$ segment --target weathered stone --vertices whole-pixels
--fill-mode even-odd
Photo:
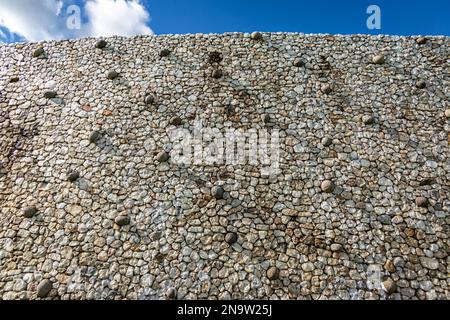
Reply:
[[[96,143],[100,140],[102,136],[101,132],[97,131],[93,131],[90,136],[89,139],[90,142],[92,143]]]
[[[332,245],[331,243],[330,250],[334,252],[339,252],[343,250],[343,246],[342,245],[337,243],[333,243]]]
[[[446,109],[444,113],[444,115],[446,118],[450,118],[450,109]]]
[[[79,216],[82,212],[83,211],[82,207],[76,204],[71,204],[65,207],[66,211],[70,213],[71,215],[75,216]]]
[[[268,279],[272,281],[279,279],[279,273],[280,273],[278,268],[273,266],[267,270],[267,274],[266,274]]]
[[[385,292],[389,295],[395,293],[397,289],[397,285],[395,283],[392,279],[387,279],[382,282],[382,287]]]
[[[0,178],[5,175],[6,175],[7,171],[5,166],[1,160],[0,163]]]
[[[324,192],[330,193],[334,191],[335,186],[333,182],[329,180],[325,180],[321,182],[321,190]]]
[[[386,260],[385,264],[384,265],[385,270],[390,271],[388,272],[392,273],[396,271],[396,269],[392,261],[390,260]]]
[[[125,215],[120,215],[116,217],[114,221],[118,226],[124,226],[130,224],[130,220],[129,216]]]
[[[428,206],[428,202],[427,198],[423,197],[417,197],[415,200],[416,205],[419,207],[426,207]]]
[[[52,91],[47,91],[44,93],[44,97],[48,99],[51,99],[56,97],[57,96],[56,92]]]
[[[67,180],[71,182],[73,182],[79,179],[80,175],[78,171],[72,170],[68,172],[67,176]]]
[[[425,232],[423,230],[417,229],[419,230],[415,230],[415,235],[416,239],[421,240],[425,239]]]
[[[212,196],[213,196],[217,199],[222,199],[224,195],[224,189],[220,186],[214,186],[213,188],[212,186],[211,192]]]
[[[214,52],[210,52],[208,56],[208,62],[212,64],[216,63],[220,63],[223,59],[223,57],[221,53],[216,51],[212,51]]]
[[[423,178],[419,180],[419,185],[422,186],[430,185],[434,183],[434,178],[430,177],[425,177],[427,178]]]
[[[107,43],[107,41],[103,39],[99,40],[98,40],[95,45],[95,48],[100,49],[102,49],[106,47]]]
[[[425,81],[423,80],[419,80],[418,82],[417,80],[416,87],[420,89],[424,89],[426,86],[427,85]]]
[[[145,103],[148,104],[153,104],[155,100],[154,96],[152,95],[147,95],[144,100]]]
[[[377,55],[372,58],[372,62],[375,64],[383,64],[385,61],[385,59],[384,55],[380,54],[378,55]]]
[[[107,78],[111,80],[116,79],[119,75],[119,73],[113,70],[109,71],[108,70],[107,77]]]
[[[303,263],[301,266],[302,270],[306,272],[312,272],[314,269],[315,268],[313,263],[311,262],[306,262],[308,263]]]
[[[171,287],[172,288],[168,288],[166,292],[166,297],[169,299],[176,299],[177,297],[177,293],[176,289]]]
[[[170,124],[176,126],[180,125],[182,123],[182,119],[178,116],[173,116],[170,120]]]
[[[45,53],[44,48],[40,47],[38,48],[33,52],[33,56],[35,57],[39,57],[43,55]]]
[[[233,232],[230,232],[225,235],[225,241],[230,244],[232,244],[236,242],[238,237],[237,238],[237,234]]]
[[[375,123],[376,121],[374,116],[370,115],[363,115],[362,118],[362,122],[367,125],[370,125]]]
[[[435,270],[439,268],[439,263],[437,259],[428,257],[420,257],[419,259],[421,264],[423,267],[431,270]]]
[[[256,40],[262,40],[263,38],[262,33],[258,32],[255,32],[251,33],[251,39]]]
[[[420,45],[425,44],[427,41],[428,40],[424,37],[420,37],[416,39],[416,43]]]
[[[297,67],[301,67],[304,66],[304,62],[301,60],[303,59],[297,58],[295,60],[294,58],[293,65],[293,66]]]
[[[390,225],[392,221],[391,222],[391,218],[387,215],[381,215],[377,217],[377,220],[384,225]]]
[[[321,91],[325,94],[330,94],[332,91],[332,87],[330,85],[326,84],[325,84],[321,86]]]
[[[168,49],[162,49],[159,54],[161,58],[162,57],[166,57],[170,55],[171,53],[172,52]]]
[[[409,237],[410,237],[414,236],[415,232],[414,233],[414,229],[410,228],[406,228],[405,230],[405,234]]]
[[[29,207],[27,208],[23,211],[23,214],[25,218],[30,218],[36,215],[38,211],[35,207]]]
[[[213,78],[218,79],[222,77],[223,75],[223,74],[222,70],[218,69],[214,69],[216,70],[213,70],[212,75]]]
[[[323,137],[321,141],[322,145],[325,147],[327,147],[331,145],[332,143],[332,138],[327,136],[325,137]]]
[[[163,150],[159,152],[156,157],[157,161],[161,162],[165,162],[169,160],[170,156],[166,151]]]
[[[50,292],[53,286],[53,283],[48,279],[44,279],[38,284],[37,289],[37,296],[40,298],[45,298]]]

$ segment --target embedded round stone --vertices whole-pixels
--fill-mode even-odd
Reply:
[[[434,178],[430,177],[425,177],[427,178],[423,178],[419,180],[419,186],[421,186],[430,185],[434,183]]]
[[[386,279],[386,280],[382,282],[382,287],[384,291],[388,294],[392,294],[393,293],[397,290],[397,286],[396,285],[392,279]]]
[[[220,186],[214,186],[213,188],[212,186],[211,192],[212,196],[213,196],[217,199],[222,199],[224,195],[224,189]]]
[[[279,277],[279,269],[273,266],[268,269],[266,274],[268,279],[274,281],[272,280],[277,280]]]
[[[212,77],[216,79],[218,79],[222,77],[223,75],[223,74],[222,70],[218,69],[214,70],[212,73]]]
[[[155,100],[154,96],[152,95],[147,95],[144,100],[145,103],[148,104],[153,104]]]
[[[416,87],[420,89],[424,89],[426,86],[427,85],[425,81],[424,80],[420,80],[416,82]]]
[[[162,162],[160,163],[165,162],[169,159],[170,155],[164,150],[159,153],[158,154],[156,157],[157,161]]]
[[[321,190],[324,192],[331,193],[334,189],[335,187],[333,182],[329,180],[323,180],[321,184]]]
[[[444,115],[446,118],[450,118],[450,109],[446,109],[444,113]]]
[[[168,49],[162,49],[159,54],[161,58],[162,57],[166,57],[170,55],[171,51]]]
[[[44,97],[48,99],[51,99],[56,97],[57,96],[56,92],[52,91],[47,91],[44,93]]]
[[[101,39],[102,40],[97,41],[95,45],[95,48],[100,49],[102,49],[106,47],[107,43],[105,40]]]
[[[256,40],[262,40],[263,38],[262,34],[259,32],[255,32],[251,33],[251,39]]]
[[[229,243],[227,244],[232,244],[236,242],[238,237],[237,238],[237,234],[232,232],[230,232],[225,235],[225,242]]]
[[[336,243],[332,243],[330,247],[331,251],[335,252],[339,252],[342,251],[343,248],[341,244]]]
[[[328,94],[332,92],[332,87],[330,85],[326,84],[321,86],[321,90],[324,94]]]
[[[385,58],[384,55],[380,54],[381,55],[377,55],[372,58],[372,62],[375,64],[383,64],[385,62]]]
[[[71,170],[73,171],[69,171],[67,175],[67,179],[68,181],[73,182],[79,179],[80,175],[78,171],[77,171]]]
[[[101,139],[102,135],[99,131],[96,131],[92,132],[89,138],[89,140],[91,143],[95,143],[97,142]]]
[[[269,123],[270,121],[270,115],[268,114],[264,114],[263,116],[262,114],[262,119],[265,123]]]
[[[331,145],[332,143],[332,139],[330,137],[326,136],[327,137],[323,137],[321,141],[322,145],[325,147],[327,147]]]
[[[118,226],[124,226],[129,224],[130,222],[130,218],[126,215],[120,215],[116,217],[114,221]]]
[[[2,161],[0,161],[0,177],[4,176],[6,173],[6,169]]]
[[[182,119],[178,116],[173,116],[170,120],[170,124],[176,126],[180,125],[182,123]]]
[[[107,78],[111,80],[112,80],[118,77],[119,74],[117,74],[119,73],[113,70],[109,71],[107,74]]]
[[[18,76],[14,76],[10,78],[10,83],[14,83],[19,81],[19,77]]]
[[[216,51],[212,51],[214,52],[210,52],[208,56],[208,62],[212,64],[214,63],[218,63],[222,61],[223,59],[223,57],[221,53]]]
[[[41,298],[43,298],[47,296],[50,292],[53,286],[53,284],[50,280],[46,279],[44,279],[38,284],[37,289],[37,296]]]
[[[416,39],[416,43],[420,45],[425,44],[427,41],[428,40],[424,37],[420,37]]]
[[[166,297],[169,299],[176,299],[177,295],[177,292],[175,288],[171,287],[172,288],[168,288],[166,292]]]
[[[29,218],[30,218],[36,215],[38,211],[35,207],[29,207],[27,208],[23,211],[23,213],[24,217]]]
[[[44,48],[40,47],[34,51],[33,54],[34,57],[38,57],[44,54],[45,53]]]
[[[299,58],[295,58],[297,59],[294,59],[293,64],[293,66],[297,67],[301,67],[304,66],[304,62]]]
[[[362,118],[362,122],[367,125],[370,125],[375,123],[375,118],[371,115],[364,115]]]
[[[419,207],[426,207],[428,206],[428,202],[427,198],[423,197],[417,197],[415,200],[416,205]]]

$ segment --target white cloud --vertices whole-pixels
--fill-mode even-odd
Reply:
[[[150,18],[148,13],[143,5],[139,1],[111,0],[92,0],[87,2],[85,7],[87,16],[89,17],[88,30],[88,34],[94,36],[108,36],[117,35],[128,36],[140,34],[153,34],[152,30],[146,25]]]
[[[139,0],[86,0],[82,1],[83,6],[81,10],[86,21],[82,24],[80,29],[70,30],[65,23],[70,16],[66,11],[68,6],[77,3],[72,0],[0,0],[0,26],[5,28],[29,41],[34,41],[94,36],[108,36],[117,35],[128,36],[140,34],[153,34],[152,30],[147,25],[150,19],[149,13]]]
[[[30,41],[35,41],[47,39],[58,39],[63,38],[63,34],[61,31],[61,24],[58,17],[58,12],[60,11],[61,1],[57,0],[43,0],[39,1],[21,0],[0,0],[0,25],[21,36]]]

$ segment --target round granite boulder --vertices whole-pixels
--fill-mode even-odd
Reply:
[[[238,237],[237,238],[237,234],[233,232],[230,232],[225,235],[225,242],[226,242],[231,245],[232,244],[236,242]]]
[[[95,45],[95,48],[100,49],[102,49],[106,47],[107,43],[107,41],[102,39],[100,40],[98,40]]]
[[[216,198],[218,200],[223,198],[224,194],[224,189],[220,186],[214,186],[213,188],[212,186],[211,192],[212,196]]]
[[[113,80],[117,78],[119,75],[119,73],[113,70],[109,71],[108,70],[107,77],[109,80]]]
[[[273,266],[268,269],[266,274],[268,279],[272,281],[279,279],[279,275],[280,273],[279,269],[276,267]]]
[[[38,211],[35,207],[27,207],[29,208],[25,208],[23,212],[23,216],[26,218],[30,218],[36,215]]]
[[[372,62],[375,64],[383,64],[385,62],[385,58],[384,55],[380,54],[378,55],[377,55],[372,58]]]

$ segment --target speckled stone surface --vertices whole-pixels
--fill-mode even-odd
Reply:
[[[0,299],[368,299],[449,299],[449,235],[450,45],[449,37],[427,37],[424,44],[415,37],[306,35],[262,32],[262,37],[233,33],[220,35],[174,35],[125,38],[113,37],[96,47],[98,39],[0,45]],[[169,154],[172,146],[167,130],[179,127],[192,131],[195,120],[218,130],[268,128],[280,131],[280,174],[264,177],[259,167],[250,164],[224,165],[193,164],[181,167]],[[69,172],[77,172],[77,179],[68,179]],[[34,208],[32,215],[23,215],[26,208]],[[224,193],[217,197],[219,185]]]

